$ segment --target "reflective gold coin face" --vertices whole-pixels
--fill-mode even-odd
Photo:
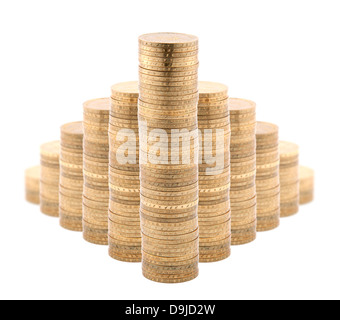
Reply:
[[[44,144],[40,147],[40,151],[41,155],[49,156],[54,157],[59,157],[60,149],[60,141],[52,141],[54,142],[49,142]]]
[[[87,101],[83,104],[84,112],[103,113],[109,113],[110,109],[110,98],[99,98],[101,99],[96,99]]]
[[[40,179],[41,166],[39,165],[37,166],[36,166],[26,169],[25,173],[25,177],[28,179],[36,180],[39,181]]]
[[[299,146],[294,143],[284,141],[280,141],[279,143],[280,155],[282,157],[288,157],[293,156],[299,154]]]
[[[142,45],[158,47],[161,47],[165,45],[170,45],[174,47],[178,47],[180,48],[193,46],[197,46],[198,42],[198,37],[191,35],[179,33],[171,33],[166,32],[162,33],[156,33],[146,34],[139,37],[139,41]]]
[[[302,181],[307,179],[314,178],[314,170],[308,167],[302,166],[300,166],[300,180],[302,180]]]
[[[131,98],[135,98],[137,99],[139,95],[138,82],[139,81],[131,81],[129,82],[124,82],[116,84],[111,87],[112,96],[117,97],[121,96],[125,97],[124,96]]]
[[[262,122],[258,121],[257,123],[256,134],[258,136],[264,136],[269,135],[278,134],[279,129],[277,125],[266,122]]]
[[[235,98],[230,98],[229,101],[229,109],[231,113],[235,113],[235,114],[239,112],[240,113],[255,112],[256,108],[256,103],[252,101],[243,99]]]
[[[228,87],[225,85],[220,83],[204,81],[199,81],[199,92],[200,98],[206,98],[218,96],[222,96],[227,97],[228,95]]]
[[[62,135],[64,133],[69,135],[82,136],[83,134],[83,122],[81,121],[77,122],[74,122],[65,124],[61,127],[61,131]]]

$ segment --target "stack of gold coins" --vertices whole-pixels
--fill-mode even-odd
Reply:
[[[314,199],[314,170],[308,167],[302,166],[300,166],[300,204],[306,204],[312,202]]]
[[[109,174],[109,143],[108,134],[110,103],[110,98],[103,98],[85,102],[83,107],[84,115],[83,119],[84,137],[83,152],[84,156],[83,167],[84,178],[83,193],[83,236],[85,240],[93,244],[104,245],[108,245],[108,217],[109,195],[109,184],[108,180]]]
[[[60,167],[59,163],[60,145],[60,141],[54,141],[42,145],[40,149],[41,170],[40,191],[40,206],[41,212],[49,216],[55,217],[59,217],[59,181]]]
[[[82,231],[82,204],[83,182],[83,126],[82,122],[73,122],[63,125],[61,128],[61,132],[60,167],[59,205],[60,225],[67,230],[76,231]]]
[[[137,81],[133,82],[126,82],[117,84],[112,87],[109,133],[110,151],[109,186],[110,190],[109,221],[109,255],[114,259],[127,262],[141,262],[141,236],[139,210],[140,202],[139,160],[137,150],[139,149],[138,132],[138,98],[139,94]]]
[[[281,217],[286,217],[291,216],[299,212],[299,148],[296,144],[284,141],[280,141],[280,173],[281,195],[280,194]]]
[[[263,122],[257,122],[256,139],[256,156],[257,160],[256,169],[257,167],[256,180],[257,206],[257,231],[268,231],[277,228],[280,224],[280,165],[279,142],[279,128],[274,124]]]
[[[199,248],[198,215],[198,132],[197,115],[198,91],[198,38],[190,35],[170,33],[161,33],[144,35],[139,38],[139,84],[140,88],[139,113],[140,162],[141,178],[141,212],[143,275],[153,281],[168,283],[178,283],[192,280],[198,276]]]
[[[239,245],[251,242],[256,239],[256,143],[256,104],[252,101],[234,98],[229,100],[229,107],[231,123],[231,144],[230,148],[231,156],[231,188],[230,192],[231,206],[232,232],[232,245]]]
[[[223,260],[230,256],[231,234],[231,217],[229,191],[230,191],[230,154],[229,150],[230,146],[230,122],[228,106],[228,87],[220,83],[206,82],[199,82],[198,124],[201,136],[202,157],[199,167],[199,206],[198,210],[200,234],[200,262],[211,262]]]
[[[40,166],[33,166],[35,167],[28,168],[25,172],[25,193],[26,201],[27,201],[34,204],[39,204],[40,202],[40,170],[41,172]]]

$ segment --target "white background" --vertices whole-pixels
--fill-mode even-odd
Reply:
[[[0,2],[0,75],[1,145],[0,298],[5,299],[273,299],[327,299],[340,298],[339,287],[340,283],[339,230],[340,225],[338,151],[340,105],[339,100],[340,74],[339,1],[289,0],[282,1],[264,0],[207,1],[191,0],[153,1],[73,0],[45,1],[5,0]],[[63,230],[56,219],[46,217],[39,212],[39,208],[24,202],[24,169],[39,162],[39,147],[42,142],[59,139],[59,126],[65,123],[82,119],[82,102],[89,99],[108,96],[113,83],[137,79],[137,38],[141,33],[170,31],[196,34],[200,39],[200,80],[225,82],[230,88],[230,96],[251,99],[258,103],[258,119],[279,124],[282,139],[294,141],[301,146],[301,163],[316,169],[316,199],[313,204],[302,207],[298,216],[283,220],[280,229],[258,235],[257,242],[241,247],[233,247],[231,258],[220,263],[201,265],[201,276],[193,282],[177,285],[164,285],[151,282],[143,278],[140,264],[128,264],[115,261],[108,257],[106,247],[99,247],[84,242],[80,234]]]

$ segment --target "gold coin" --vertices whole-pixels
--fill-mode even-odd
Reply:
[[[139,44],[142,46],[157,48],[169,48],[180,49],[189,48],[193,47],[198,46],[198,38],[195,36],[186,34],[178,33],[171,33],[165,32],[163,33],[157,33],[145,34],[139,37]]]
[[[116,84],[111,87],[111,90],[112,96],[116,98],[116,99],[125,98],[125,97],[130,99],[133,98],[138,99],[139,93],[138,86],[138,82],[136,81],[131,81],[129,82],[125,82]]]
[[[41,146],[40,149],[40,153],[41,157],[44,157],[54,159],[59,159],[60,149],[60,141],[54,141],[52,142],[46,143]]]
[[[281,212],[280,216],[283,218],[284,217],[289,217],[294,215],[298,213],[299,211],[299,199],[297,199],[297,200],[290,203],[281,203]]]
[[[209,263],[222,261],[230,257],[231,252],[230,250],[226,250],[224,254],[218,255],[204,255],[206,254],[200,255],[200,263]]]
[[[142,62],[139,62],[139,66],[142,68],[157,71],[172,71],[176,72],[183,71],[181,72],[192,71],[197,71],[199,67],[199,63],[193,63],[195,62],[190,63],[166,64],[158,64],[154,63],[154,64]]]
[[[177,98],[182,97],[184,98],[188,96],[191,96],[197,93],[197,88],[195,85],[183,87],[168,87],[154,86],[146,84],[142,83],[144,84],[141,84],[140,89],[141,98],[145,97],[149,97],[155,99],[161,98],[167,100],[173,100],[175,96]]]
[[[217,83],[216,82],[200,81],[199,84],[199,91],[200,99],[205,98],[217,98],[221,100],[226,99],[228,96],[228,87],[223,84]]]
[[[196,70],[192,70],[172,71],[164,71],[150,70],[139,66],[139,74],[143,74],[151,76],[162,77],[180,77],[193,76],[197,76],[198,72],[197,68]]]
[[[138,99],[134,99],[136,100],[126,102],[125,100],[119,100],[113,97],[111,97],[111,111],[114,110],[122,112],[124,111],[127,112],[134,112],[137,108],[138,103]],[[106,118],[108,118],[107,115]]]
[[[170,54],[177,53],[184,54],[182,53],[194,52],[198,53],[198,44],[186,47],[175,47],[171,44],[165,44],[154,46],[146,45],[139,42],[139,50],[140,50],[152,53],[157,53],[165,55]]]
[[[59,202],[57,201],[53,201],[46,199],[41,195],[40,196],[40,211],[46,215],[53,217],[59,217]]]
[[[280,150],[280,154],[281,160],[284,160],[284,158],[288,158],[290,157],[297,156],[299,153],[299,148],[296,144],[289,142],[284,141],[280,141],[279,146]]]
[[[198,98],[198,91],[196,92],[194,91],[193,93],[184,95],[173,95],[167,96],[157,95],[156,97],[154,91],[150,94],[146,93],[147,92],[142,92],[140,96],[140,100],[147,103],[152,104],[169,105],[175,104],[175,105],[179,103],[190,104],[196,103],[196,102]]]
[[[237,235],[238,236],[232,236],[232,246],[241,245],[247,244],[252,242],[256,240],[257,235],[256,234],[256,230],[254,229],[255,230],[250,230],[246,232],[242,235],[241,236]]]
[[[181,109],[185,110],[188,106],[197,106],[198,100],[198,94],[195,98],[191,96],[176,100],[173,99],[163,100],[153,97],[153,99],[149,97],[146,99],[140,96],[138,104],[146,107],[150,106],[154,106],[159,107],[159,110],[164,110],[164,109],[168,110],[170,108],[174,110],[177,109]]]
[[[31,203],[34,204],[40,204],[40,196],[39,192],[35,192],[27,191],[26,189],[25,197],[26,201]]]
[[[85,225],[83,225],[83,239],[90,243],[100,245],[108,245],[108,242],[107,235],[105,234],[95,232],[90,228],[89,228]]]
[[[39,204],[40,180],[41,168],[40,166],[37,166],[26,169],[25,174],[26,199],[27,201],[35,204]]]
[[[151,274],[144,270],[143,271],[143,276],[149,280],[156,282],[163,283],[182,283],[191,281],[198,277],[199,273],[198,271],[195,272],[191,274],[185,275],[184,275],[180,278],[176,278],[167,276],[165,277],[161,277],[158,275]]]
[[[300,205],[306,204],[312,202],[314,199],[314,192],[309,192],[311,193],[300,193]]]
[[[198,73],[192,74],[193,75],[175,76],[168,76],[152,75],[143,73],[143,72],[141,69],[139,75],[140,80],[146,80],[160,82],[165,82],[169,81],[170,83],[175,82],[191,81],[196,80],[196,84],[197,83]]]
[[[310,168],[304,166],[300,166],[299,168],[300,186],[300,192],[307,193],[312,193],[314,188],[314,170]]]
[[[119,261],[133,263],[138,263],[142,261],[142,257],[136,254],[136,255],[131,256],[127,256],[123,254],[124,255],[115,252],[110,249],[112,248],[109,248],[109,256],[114,259]]]
[[[70,139],[77,139],[77,138],[81,140],[83,135],[83,126],[82,121],[78,121],[80,122],[74,122],[66,124],[61,127],[61,134],[65,136],[63,137],[70,137]]]
[[[179,57],[169,57],[171,56],[163,57],[165,56],[159,57],[155,56],[151,56],[147,54],[144,54],[145,50],[141,50],[143,49],[139,50],[139,59],[140,61],[165,63],[172,62],[186,62],[198,60],[198,54],[193,54],[185,56]]]
[[[139,75],[139,90],[144,89],[154,90],[167,91],[167,90],[176,92],[177,91],[181,92],[186,90],[193,89],[198,90],[198,83],[197,76],[191,76],[191,80],[189,77],[182,77],[182,82],[179,77],[174,78],[172,77],[168,78],[160,77],[151,77]]]
[[[257,122],[256,134],[257,144],[263,148],[263,149],[270,148],[269,146],[271,145],[275,145],[275,146],[279,144],[279,130],[277,126],[273,124],[262,122]],[[272,125],[272,130],[271,128]]]
[[[234,115],[238,114],[255,113],[256,109],[256,104],[252,101],[243,99],[231,98],[229,100],[229,109],[231,114]]]
[[[110,108],[110,98],[99,98],[101,99],[97,99],[86,101],[83,105],[84,113],[95,114],[109,114]]]
[[[148,48],[143,47],[145,46],[140,46],[139,50],[139,54],[146,57],[153,58],[164,58],[164,59],[168,58],[172,59],[179,58],[186,58],[196,56],[198,55],[198,50],[181,52],[172,51],[168,52],[165,49],[161,52],[147,50]]]

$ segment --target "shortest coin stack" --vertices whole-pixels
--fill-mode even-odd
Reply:
[[[306,204],[312,202],[314,199],[314,170],[310,168],[302,166],[300,166],[300,204]]]
[[[29,168],[25,171],[25,189],[26,201],[27,201],[34,204],[39,204],[40,202],[40,166],[37,166]]]
[[[41,164],[40,196],[40,206],[41,212],[47,215],[55,217],[59,217],[59,179],[60,169],[59,165],[60,141],[56,141],[48,143],[42,145],[40,150]]]
[[[280,141],[280,173],[281,195],[280,194],[281,202],[281,217],[286,217],[291,216],[299,212],[299,148],[296,144],[288,142]]]
[[[278,227],[280,223],[280,178],[279,174],[280,170],[279,164],[280,160],[279,149],[279,130],[277,126],[273,124],[264,122],[257,122],[256,141],[257,139],[257,169],[256,180],[257,202],[257,232],[273,230]]]
[[[60,177],[59,198],[60,206],[59,210],[60,216],[60,225],[67,230],[76,231],[82,231],[82,203],[83,181],[83,127],[82,122],[74,122],[66,124],[61,127],[61,139],[60,162]]]

